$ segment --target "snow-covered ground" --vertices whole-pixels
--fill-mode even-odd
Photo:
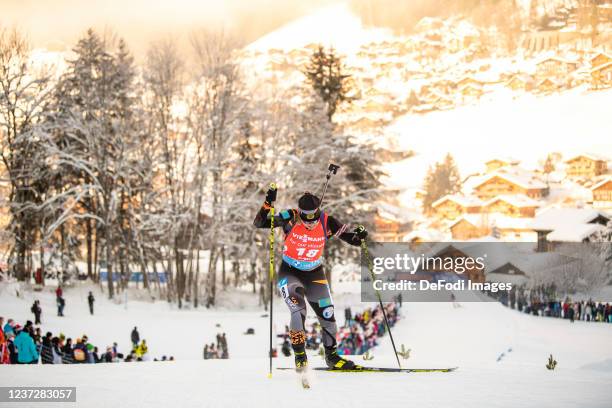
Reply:
[[[86,303],[87,287],[68,289],[65,318],[54,317],[53,293],[25,293],[23,299],[16,298],[10,289],[3,287],[0,293],[0,315],[22,321],[31,318],[29,307],[33,298],[40,298],[43,309],[43,330],[60,331],[73,338],[86,333],[94,344],[102,347],[117,340],[122,351],[128,350],[130,329],[135,325],[149,344],[151,356],[174,355],[177,361],[63,366],[0,366],[0,383],[4,386],[76,386],[78,407],[232,407],[241,406],[266,407],[280,403],[287,406],[388,407],[411,405],[428,407],[609,407],[612,400],[612,325],[578,322],[571,324],[565,320],[527,316],[494,303],[467,303],[456,309],[449,303],[405,303],[402,312],[403,318],[394,329],[395,342],[411,349],[411,357],[403,362],[404,367],[436,367],[459,366],[455,373],[415,374],[342,374],[321,372],[311,373],[312,389],[302,391],[292,371],[275,371],[272,379],[267,379],[268,320],[247,293],[230,296],[239,299],[231,308],[188,310],[179,311],[163,302],[152,303],[130,300],[127,307],[107,301],[97,292],[96,315],[89,316]],[[201,360],[203,342],[212,342],[217,332],[227,332],[230,360]],[[375,357],[369,364],[393,367],[395,363],[387,336],[373,352]],[[354,310],[364,306],[355,293],[334,296],[341,322],[343,306],[350,304]],[[287,321],[286,307],[276,300],[274,319],[281,329]],[[544,366],[550,353],[559,363],[556,371],[548,371]],[[291,358],[280,357],[274,361],[274,366],[291,366]],[[313,354],[310,365],[322,365],[321,358]],[[255,329],[254,337],[243,334],[249,326]]]

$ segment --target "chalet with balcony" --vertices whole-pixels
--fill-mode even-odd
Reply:
[[[487,200],[500,195],[514,195],[521,194],[534,199],[540,199],[547,196],[549,192],[549,187],[542,181],[532,173],[522,169],[517,166],[508,167],[502,168],[488,175],[474,186],[474,195],[483,200]]]
[[[511,217],[535,217],[536,209],[540,206],[539,202],[525,195],[517,194],[519,195],[499,195],[489,200],[482,205],[483,212],[502,214]]]
[[[568,159],[565,163],[567,164],[566,175],[570,177],[581,177],[594,178],[607,172],[607,159],[593,154],[581,154]]]
[[[564,77],[574,71],[578,68],[578,62],[573,60],[566,59],[558,57],[548,57],[536,63],[536,72],[539,77],[543,78],[548,77]]]
[[[593,195],[593,207],[599,209],[612,209],[612,177],[607,177],[602,180],[591,187],[592,197]]]
[[[446,195],[432,203],[432,209],[437,216],[444,219],[453,220],[464,214],[473,214],[479,212],[482,204],[481,200],[475,197],[468,197],[460,195]]]

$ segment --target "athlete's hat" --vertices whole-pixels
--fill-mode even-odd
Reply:
[[[300,218],[305,222],[311,223],[318,220],[321,212],[319,207],[320,203],[319,198],[309,192],[305,192],[298,201],[298,206]]]

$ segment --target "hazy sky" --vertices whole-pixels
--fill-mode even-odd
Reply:
[[[0,0],[0,26],[17,26],[28,35],[33,46],[59,50],[70,48],[89,26],[101,30],[108,28],[126,39],[131,48],[137,55],[141,55],[150,41],[170,35],[184,42],[191,31],[206,27],[220,27],[237,34],[246,42],[250,42],[299,16],[304,15],[317,7],[338,2],[337,0],[125,0]]]

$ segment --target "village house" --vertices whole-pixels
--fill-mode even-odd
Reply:
[[[530,91],[533,86],[533,81],[530,76],[524,75],[512,75],[508,81],[506,82],[505,86],[515,91]]]
[[[581,154],[564,161],[567,165],[566,171],[566,175],[570,177],[583,177],[592,178],[603,174],[607,172],[607,159],[593,154]]]
[[[580,208],[550,208],[536,215],[530,225],[531,229],[536,232],[538,245],[537,247],[538,251],[543,252],[547,251],[558,242],[581,242],[586,241],[593,235],[604,228],[605,225],[610,221],[610,217],[600,211],[594,209]]]
[[[538,92],[543,93],[551,93],[560,90],[562,86],[562,84],[552,78],[546,77],[538,82],[535,87]]]
[[[485,162],[486,170],[487,173],[490,173],[498,169],[503,167],[513,165],[511,166],[517,165],[521,162],[516,159],[508,157],[496,157]]]
[[[513,242],[524,242],[535,241],[536,235],[530,227],[533,218],[528,218],[512,217],[501,214],[492,214],[483,213],[479,214],[465,214],[448,226],[454,240],[471,240],[491,236],[502,241]]]
[[[612,86],[612,62],[609,62],[598,66],[592,69],[590,73],[592,87],[596,89],[605,88]]]
[[[382,203],[377,208],[377,213],[374,219],[374,232],[372,236],[373,239],[380,242],[400,242],[405,235],[409,232],[410,221],[406,219],[401,209],[392,205]]]
[[[458,92],[462,95],[463,99],[470,98],[478,98],[484,94],[482,87],[471,83],[461,86],[458,90]]]
[[[612,55],[609,54],[604,52],[599,52],[590,59],[591,68],[593,68],[612,62]]]
[[[578,68],[578,62],[558,57],[548,57],[536,63],[536,72],[539,77],[564,77]]]
[[[593,207],[599,209],[612,209],[612,177],[607,177],[602,180],[591,187],[591,190],[593,198]]]
[[[432,209],[437,216],[444,219],[453,220],[464,214],[468,214],[479,213],[482,203],[477,197],[469,197],[458,195],[446,195],[432,203]]]
[[[493,213],[497,213],[513,217],[534,217],[537,209],[541,204],[537,201],[524,195],[519,194],[517,195],[500,195],[493,198],[483,204],[482,208],[484,212]]]
[[[542,181],[532,173],[516,166],[502,168],[488,175],[473,187],[474,195],[483,200],[493,198],[500,195],[515,195],[520,194],[525,195],[533,199],[540,199],[549,195],[549,187]]]

